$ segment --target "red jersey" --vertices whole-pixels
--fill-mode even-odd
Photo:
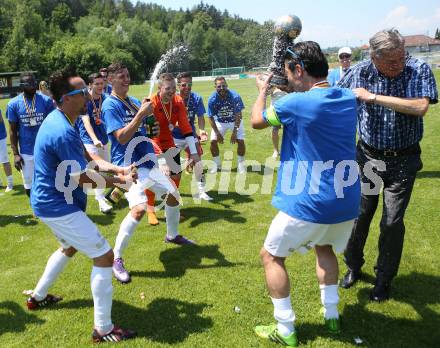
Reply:
[[[162,103],[158,94],[153,96],[151,101],[153,105],[153,113],[160,126],[160,133],[158,137],[155,137],[151,140],[158,145],[163,152],[175,146],[172,133],[173,127],[179,127],[184,136],[193,135],[193,131],[188,119],[187,112],[183,99],[179,95],[174,95],[172,99],[169,103],[165,104]]]

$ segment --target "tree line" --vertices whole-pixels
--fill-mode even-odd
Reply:
[[[273,37],[271,31],[273,23],[269,21],[263,24],[218,10],[214,6],[201,3],[190,9],[171,10],[156,4],[138,2],[134,4],[128,0],[0,0],[0,72],[36,70],[40,78],[46,78],[50,72],[68,65],[74,66],[81,75],[85,76],[114,61],[123,61],[129,68],[133,80],[141,81],[147,78],[162,54],[168,49],[182,43],[189,47],[190,53],[187,59],[170,69],[199,71],[213,68],[231,66],[243,66],[250,67],[266,65],[270,62]]]

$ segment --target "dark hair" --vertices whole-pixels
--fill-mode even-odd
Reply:
[[[108,69],[104,67],[105,68],[102,68],[98,71],[101,72],[108,73]]]
[[[25,72],[20,75],[20,82],[24,83],[22,82],[27,79],[30,78],[34,80],[35,80],[35,77],[33,73],[29,72]]]
[[[179,83],[181,79],[186,78],[191,78],[192,80],[192,74],[189,72],[182,72],[178,74],[176,78]]]
[[[226,82],[226,80],[224,76],[217,76],[214,80],[215,85],[217,82],[218,81],[222,80]]]
[[[104,80],[104,76],[99,72],[100,73],[93,73],[88,76],[88,82],[89,84],[93,84],[95,79],[99,78],[103,78]]]
[[[116,63],[112,63],[107,69],[108,74],[111,75],[115,74],[119,72],[124,69],[128,69],[127,68],[123,63],[119,62],[114,62]],[[101,68],[100,72],[102,70]]]
[[[66,69],[53,73],[49,78],[49,82],[50,90],[52,94],[53,98],[57,103],[61,103],[61,99],[63,95],[75,89],[70,83],[69,80],[70,78],[78,76],[73,68],[67,68]]]
[[[327,60],[318,43],[311,41],[305,41],[303,42],[299,42],[289,49],[294,52],[297,57],[295,57],[287,51],[284,59],[288,61],[288,66],[289,70],[294,71],[297,64],[302,65],[304,69],[309,75],[315,78],[323,78],[327,77],[328,73],[329,66]]]

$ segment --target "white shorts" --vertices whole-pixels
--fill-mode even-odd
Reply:
[[[34,168],[34,155],[20,154],[24,162],[21,173],[22,174],[23,184],[25,189],[31,189],[33,180]]]
[[[174,143],[177,148],[181,151],[184,150],[187,146],[186,140],[184,139],[179,139],[173,138]],[[197,140],[196,141],[197,143]]]
[[[156,197],[160,197],[167,193],[174,194],[177,200],[180,199],[178,190],[172,180],[166,176],[156,167],[151,169],[143,168],[138,168],[138,178],[137,183],[131,186],[128,192],[124,193],[129,205],[130,209],[137,205],[144,204],[146,208],[147,197],[144,190],[149,189],[155,193]]]
[[[109,162],[109,157],[110,159],[108,146],[107,144],[102,147],[98,147],[93,144],[84,144],[84,146],[87,152],[90,154],[98,155],[100,157],[104,160],[108,162]]]
[[[225,133],[229,130],[233,131],[235,124],[234,122],[226,123],[221,123],[216,121],[215,123],[220,134],[224,137]],[[241,121],[240,125],[237,131],[237,139],[240,140],[244,140],[245,133],[244,130],[243,121]],[[212,129],[211,131],[210,138],[211,142],[213,140],[217,140],[217,138],[216,134]]]
[[[7,138],[3,138],[5,139],[0,139],[0,162],[1,164],[5,163],[9,163],[9,160],[7,148]]]
[[[351,220],[336,224],[319,224],[305,221],[294,218],[280,211],[273,220],[269,229],[266,239],[264,243],[264,247],[271,255],[279,257],[288,257],[292,252],[297,251],[301,253],[305,253],[316,245],[322,246],[330,244],[337,253],[343,252],[347,244],[351,234],[354,223],[354,220]]]
[[[108,242],[100,233],[97,227],[88,217],[84,212],[81,211],[54,218],[39,217],[43,222],[50,227],[55,236],[63,248],[73,247],[90,258],[96,258],[101,256],[108,252],[111,248]]]

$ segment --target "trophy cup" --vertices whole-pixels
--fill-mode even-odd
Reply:
[[[284,63],[285,52],[287,47],[293,45],[294,38],[298,37],[302,29],[302,25],[300,19],[294,15],[287,15],[281,17],[275,22],[274,29],[275,36],[273,46],[272,61],[269,66],[268,71],[274,74],[270,83],[275,87],[287,86],[287,80],[285,76]]]

